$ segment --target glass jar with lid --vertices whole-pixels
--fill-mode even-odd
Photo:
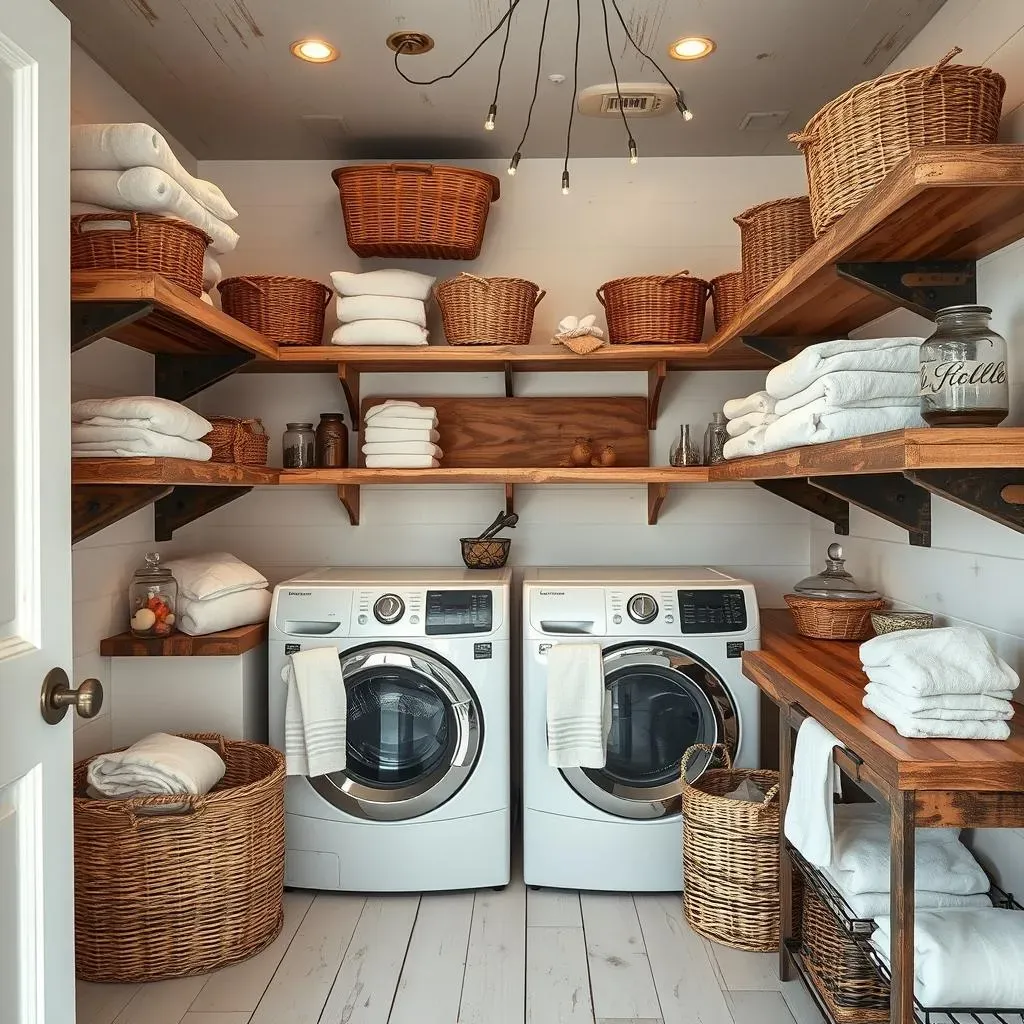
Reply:
[[[838,543],[831,543],[827,549],[826,568],[821,572],[801,580],[794,588],[794,593],[807,597],[851,601],[870,601],[879,599],[881,595],[876,591],[862,587],[846,569],[842,546]]]
[[[145,564],[134,573],[129,589],[130,628],[133,635],[140,637],[167,636],[174,631],[178,586],[170,570],[160,564],[160,556],[156,552],[145,555]]]
[[[283,468],[296,469],[314,468],[316,464],[315,453],[316,435],[311,422],[295,422],[286,424],[286,430],[283,436]]]
[[[320,421],[315,431],[316,439],[316,458],[317,466],[323,468],[345,468],[348,463],[348,433],[342,412],[320,413]]]

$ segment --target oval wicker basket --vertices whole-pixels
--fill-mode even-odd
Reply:
[[[765,290],[800,256],[814,243],[809,197],[801,196],[770,201],[751,207],[733,219],[741,230],[741,252],[743,283],[745,300],[749,301]]]
[[[280,345],[320,345],[323,335],[325,309],[333,293],[330,288],[315,280],[288,276],[267,275],[233,277],[221,281],[218,286],[221,296],[221,306],[224,312]]]
[[[480,255],[490,204],[500,197],[500,181],[494,176],[475,169],[426,164],[384,164],[340,167],[331,172],[339,191],[349,247],[361,258],[382,257],[473,260]]]
[[[213,451],[211,461],[215,462],[257,466],[267,466],[269,437],[261,420],[257,418],[239,418],[219,416],[209,416],[209,421],[214,429],[200,440],[209,445]]]
[[[284,758],[274,748],[251,742],[226,740],[217,734],[186,734],[216,749],[226,763],[226,774],[214,790],[203,796],[170,795],[127,799],[92,799],[86,796],[87,759],[74,765],[75,949],[77,978],[93,982],[134,983],[202,973],[245,959],[267,946],[277,936],[283,921],[284,847]]]
[[[464,272],[458,276],[442,282],[435,287],[434,294],[441,311],[445,336],[449,345],[526,345],[530,343],[535,309],[546,293],[531,281],[512,277],[481,277]]]
[[[691,746],[682,757],[682,841],[684,872],[683,912],[690,927],[703,936],[732,947],[752,951],[775,951],[779,943],[779,774],[770,770],[735,770],[724,744]],[[687,781],[686,771],[696,753],[708,754],[709,762],[718,752],[726,767],[705,770],[694,782]],[[764,803],[757,803],[724,797],[745,780],[750,780],[767,794]]]
[[[714,324],[716,331],[720,330],[736,316],[745,303],[745,295],[742,271],[734,271],[713,278],[710,282],[710,292],[713,305]]]
[[[180,219],[129,211],[119,212],[78,214],[71,217],[70,261],[72,271],[115,270],[158,274],[197,296],[203,294],[203,263],[205,251],[211,240],[202,230]]]
[[[818,639],[862,641],[874,636],[870,612],[886,608],[889,603],[883,598],[864,600],[823,599],[794,594],[785,594],[784,598],[792,613],[797,632],[805,636]]]
[[[982,145],[997,142],[1005,80],[989,68],[948,63],[962,51],[956,47],[934,66],[902,71],[859,84],[818,110],[802,131],[788,137],[800,147],[806,160],[815,235],[819,235],[860,201],[913,148],[930,145]]]
[[[605,310],[611,344],[684,344],[699,343],[703,334],[706,303],[710,286],[705,280],[690,275],[687,269],[671,275],[626,277],[606,282],[598,289],[596,296]]]

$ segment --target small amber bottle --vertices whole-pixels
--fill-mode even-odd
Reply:
[[[316,431],[316,461],[319,468],[345,468],[348,464],[348,432],[342,413],[322,413]]]

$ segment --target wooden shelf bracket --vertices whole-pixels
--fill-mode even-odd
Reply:
[[[843,262],[835,264],[837,274],[894,303],[928,318],[933,318],[935,312],[947,306],[977,303],[976,262],[972,260],[917,260],[912,261],[860,262]]]
[[[849,504],[847,500],[825,491],[811,484],[807,478],[790,478],[755,481],[757,486],[806,510],[831,522],[837,535],[849,535]]]
[[[647,485],[648,525],[652,526],[657,525],[662,506],[667,496],[669,485],[664,483],[650,483]]]
[[[931,506],[929,493],[900,473],[810,477],[809,484],[869,512],[908,531],[910,545],[928,547],[931,542]]]
[[[513,365],[511,361],[505,361],[503,364],[505,396],[510,398],[515,396]]]
[[[813,344],[834,339],[837,335],[828,337],[756,336],[744,336],[740,339],[745,346],[763,355],[777,363],[785,362],[792,358],[805,348]]]
[[[504,486],[505,504],[505,511],[507,515],[511,515],[514,511],[514,484],[505,482]]]
[[[231,353],[211,355],[188,355],[157,352],[154,361],[154,389],[156,396],[181,402],[226,378],[255,358],[251,352],[239,351]]]
[[[100,302],[72,300],[70,314],[71,352],[78,351],[114,329],[131,323],[150,314],[154,308],[154,304],[146,300],[105,301]]]
[[[350,524],[354,526],[360,525],[360,486],[356,484],[339,484],[337,488],[337,496],[346,511]]]
[[[173,488],[172,494],[157,499],[155,521],[155,540],[160,541],[170,540],[175,530],[184,526],[251,491],[251,487],[190,485],[180,485]]]
[[[660,398],[667,374],[667,364],[665,360],[659,360],[648,368],[648,428],[652,430],[656,429],[660,402]]]
[[[170,494],[173,488],[162,485],[130,485],[74,484],[72,488],[72,544],[80,541]]]
[[[341,363],[337,368],[339,382],[342,388],[349,413],[353,432],[360,432],[360,370],[351,364]]]
[[[1024,469],[936,469],[905,471],[903,475],[917,486],[1019,532],[1024,532]]]

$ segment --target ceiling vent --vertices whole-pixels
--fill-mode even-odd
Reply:
[[[789,115],[789,111],[771,111],[767,112],[751,112],[744,117],[739,126],[741,131],[767,131],[780,129],[786,121]]]
[[[620,117],[619,92],[622,98],[622,112],[631,117],[652,117],[663,116],[675,110],[675,92],[668,85],[655,83],[621,83],[617,94],[614,83],[590,86],[578,94],[578,110],[583,115],[597,117]]]

